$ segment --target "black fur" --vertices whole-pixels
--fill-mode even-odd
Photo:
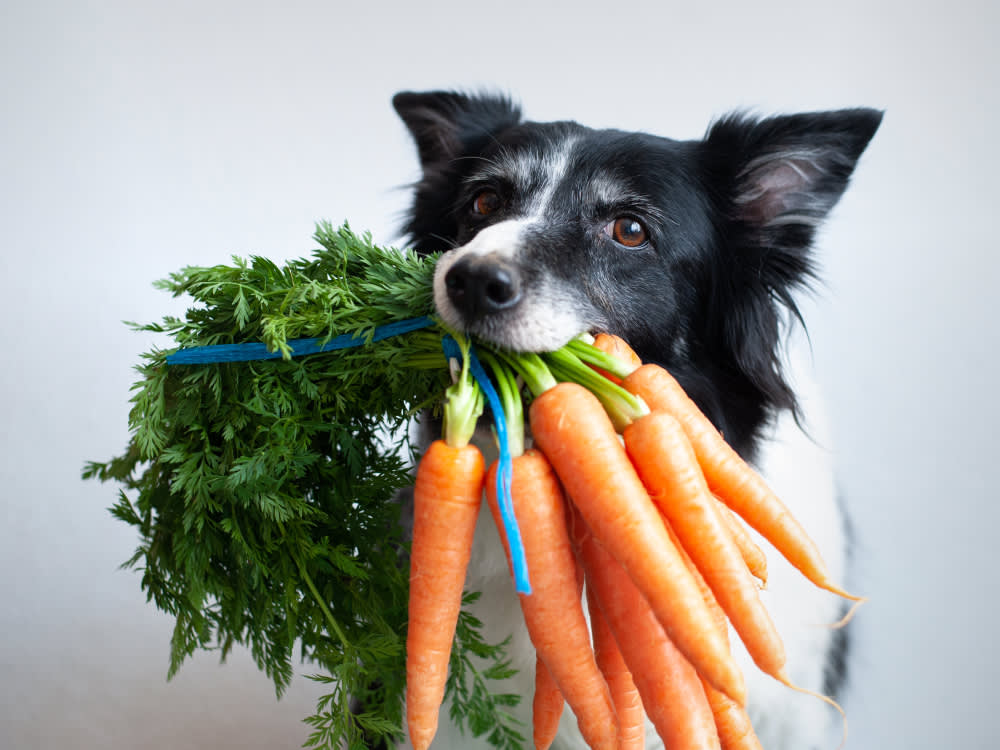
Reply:
[[[553,195],[543,228],[530,238],[531,257],[524,272],[554,274],[580,293],[580,304],[603,327],[626,338],[643,358],[667,366],[731,443],[745,457],[751,458],[761,429],[775,409],[795,408],[795,398],[781,371],[778,354],[783,316],[798,315],[792,293],[810,282],[814,270],[809,250],[817,227],[842,194],[858,158],[879,125],[881,112],[860,109],[767,118],[733,115],[715,123],[702,141],[677,141],[640,133],[590,129],[573,122],[542,123],[522,122],[519,109],[506,97],[433,92],[397,94],[392,103],[416,139],[423,170],[405,228],[415,248],[424,252],[446,250],[469,241],[484,226],[517,215],[530,191],[530,174],[511,180],[489,165],[547,153],[574,138],[569,171]],[[599,233],[604,224],[622,215],[637,217],[649,231],[649,246],[632,250],[618,246]],[[503,208],[486,218],[473,215],[468,204],[485,185],[499,192]],[[583,187],[596,181],[614,184],[613,202],[598,200]]]
[[[713,124],[702,140],[678,141],[642,133],[590,129],[574,122],[524,123],[518,106],[504,96],[433,92],[398,94],[392,102],[416,141],[423,169],[405,227],[413,247],[422,252],[446,251],[466,245],[488,226],[530,215],[531,219],[517,237],[517,252],[496,262],[498,268],[515,275],[509,288],[485,303],[470,304],[461,312],[477,330],[501,336],[523,298],[553,280],[573,294],[556,297],[552,304],[572,306],[582,322],[623,336],[643,359],[667,366],[740,454],[753,459],[765,424],[781,409],[797,410],[796,399],[780,367],[780,340],[787,317],[800,318],[794,295],[815,280],[811,248],[817,228],[842,195],[857,161],[882,120],[878,110],[856,109],[765,118],[736,113]],[[836,695],[846,680],[849,635],[843,628],[832,635],[826,655],[823,690]],[[606,229],[622,216],[640,221],[648,240],[631,249],[613,239]],[[484,189],[496,195],[495,208],[485,213],[471,209]],[[538,193],[546,195],[543,208],[537,206]]]

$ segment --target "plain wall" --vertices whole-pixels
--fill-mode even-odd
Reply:
[[[4,427],[0,440],[0,748],[294,748],[302,744],[320,687],[300,678],[281,702],[243,653],[221,668],[213,654],[202,654],[166,683],[170,619],[145,602],[137,573],[117,569],[136,547],[134,532],[107,514],[117,488],[79,480],[84,461],[117,455],[127,440],[128,391],[140,353],[163,340],[129,331],[122,320],[151,321],[185,307],[150,284],[184,265],[226,262],[231,254],[262,254],[278,261],[308,253],[316,220],[343,221],[392,243],[418,166],[413,149],[388,100],[400,88],[488,87],[513,93],[532,119],[570,119],[685,138],[701,136],[710,120],[736,107],[766,113],[867,105],[886,109],[885,121],[818,242],[826,284],[806,307],[818,374],[830,397],[842,485],[857,533],[855,588],[873,597],[855,619],[849,747],[864,750],[997,747],[995,679],[1000,653],[993,645],[998,587],[992,552],[1000,509],[988,468],[997,464],[998,364],[994,308],[1000,273],[996,242],[999,5],[986,2],[726,2],[379,3],[315,2],[62,2],[21,0],[0,6],[0,337]]]

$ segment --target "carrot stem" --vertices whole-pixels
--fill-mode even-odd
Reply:
[[[460,367],[455,381],[446,391],[446,400],[444,410],[444,438],[446,443],[453,447],[460,447],[468,444],[474,433],[477,421],[483,410],[484,401],[482,392],[469,372],[470,352],[471,343],[468,338],[456,333],[451,338],[457,345],[461,360]],[[450,363],[456,359],[455,352],[445,350]]]
[[[320,608],[327,622],[334,633],[345,649],[350,648],[350,644],[347,638],[336,619],[328,607],[324,599],[319,592],[307,570],[303,561],[296,555],[294,559],[300,574],[304,582]],[[280,520],[277,524],[282,534],[285,532],[284,525]]]
[[[602,403],[617,431],[621,431],[633,421],[649,413],[649,409],[641,397],[631,393],[594,370],[586,364],[567,347],[543,355],[551,371],[559,380],[576,382],[594,393]]]
[[[570,341],[565,348],[576,356],[586,364],[595,366],[621,379],[627,377],[636,368],[618,357],[601,350],[581,338],[577,338]]]
[[[297,561],[298,563],[300,574],[321,610],[331,629],[335,634],[345,649],[349,648],[350,644],[336,619],[333,615],[308,573],[305,567],[301,562]]]
[[[506,432],[509,452],[512,458],[522,455],[524,451],[524,413],[523,402],[517,384],[516,377],[512,369],[496,356],[486,351],[480,351],[478,357],[491,368],[498,393],[506,420]]]
[[[522,377],[532,394],[537,397],[556,385],[558,381],[555,379],[541,356],[535,353],[514,353],[498,349],[493,352]]]

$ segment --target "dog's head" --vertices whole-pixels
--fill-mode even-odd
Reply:
[[[782,305],[795,312],[792,292],[811,278],[810,246],[816,227],[840,197],[858,158],[879,125],[881,113],[860,109],[759,119],[735,115],[716,122],[703,140],[677,141],[641,133],[590,129],[573,122],[523,122],[518,108],[504,97],[435,92],[397,94],[393,104],[416,140],[423,170],[406,230],[419,251],[445,250],[434,277],[437,311],[448,324],[512,349],[538,351],[556,348],[581,331],[607,330],[625,337],[645,360],[660,362],[691,381],[708,379],[735,392],[752,391],[755,404],[789,406],[795,403],[776,362]]]

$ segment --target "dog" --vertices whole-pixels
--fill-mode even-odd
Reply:
[[[716,120],[700,140],[674,140],[646,133],[591,129],[572,121],[525,122],[518,106],[505,95],[437,91],[397,93],[392,103],[415,142],[422,170],[404,226],[410,245],[420,253],[442,252],[434,277],[435,310],[448,325],[512,350],[554,350],[579,333],[607,331],[625,338],[643,360],[667,367],[736,451],[760,471],[818,543],[834,580],[845,580],[849,553],[849,524],[837,495],[819,395],[794,349],[786,345],[802,320],[795,298],[817,279],[811,248],[818,228],[843,193],[860,157],[879,126],[883,113],[866,108],[764,117],[735,113]],[[809,690],[838,697],[847,683],[848,630],[823,627],[844,615],[844,602],[808,583],[771,549],[768,589],[762,594],[786,646],[791,680]],[[483,593],[473,610],[490,642],[511,638],[507,652],[518,674],[499,689],[522,695],[519,717],[529,729],[535,662],[500,541],[488,511],[482,511],[465,588]],[[819,700],[795,693],[757,670],[734,637],[733,645],[748,680],[748,710],[764,749],[799,750],[836,746],[837,715]],[[457,731],[444,708],[434,748],[488,748],[486,741]],[[586,748],[567,707],[554,748]],[[650,727],[647,748],[663,747]]]

